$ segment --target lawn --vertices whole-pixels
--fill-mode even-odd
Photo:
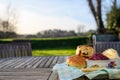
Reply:
[[[64,56],[68,55],[66,56],[75,54],[75,49],[43,49],[41,50],[32,50],[32,55],[35,56],[54,56],[52,55],[57,56],[62,56],[60,55]]]

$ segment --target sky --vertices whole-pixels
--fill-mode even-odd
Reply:
[[[0,0],[0,18],[4,19],[5,17],[5,13],[6,7],[10,4],[12,8],[17,15],[16,19],[17,23],[16,25],[17,25],[16,29],[18,34],[35,34],[41,31],[51,29],[58,29],[70,31],[70,30],[74,30],[76,33],[78,30],[78,26],[79,28],[80,26],[84,33],[84,31],[92,30],[96,30],[96,24],[90,10],[86,1],[87,0]]]

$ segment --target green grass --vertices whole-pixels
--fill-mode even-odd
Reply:
[[[35,56],[54,56],[52,55],[57,56],[62,56],[60,55],[65,56],[76,54],[75,53],[75,49],[43,49],[41,50],[32,50],[32,55]]]

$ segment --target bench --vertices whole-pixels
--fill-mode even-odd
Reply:
[[[32,56],[31,44],[28,42],[29,43],[25,42],[21,43],[23,42],[17,43],[18,42],[14,43],[4,43],[0,44],[0,58],[10,58],[19,57],[28,56]]]
[[[109,48],[112,48],[118,51],[119,54],[120,52],[120,42],[118,38],[117,39],[116,35],[93,35],[92,38],[93,42],[93,46],[95,50],[95,52],[96,52],[100,53]]]

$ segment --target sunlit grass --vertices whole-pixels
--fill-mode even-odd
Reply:
[[[75,49],[46,49],[44,50],[32,50],[32,55],[35,56],[66,56],[75,54]]]

